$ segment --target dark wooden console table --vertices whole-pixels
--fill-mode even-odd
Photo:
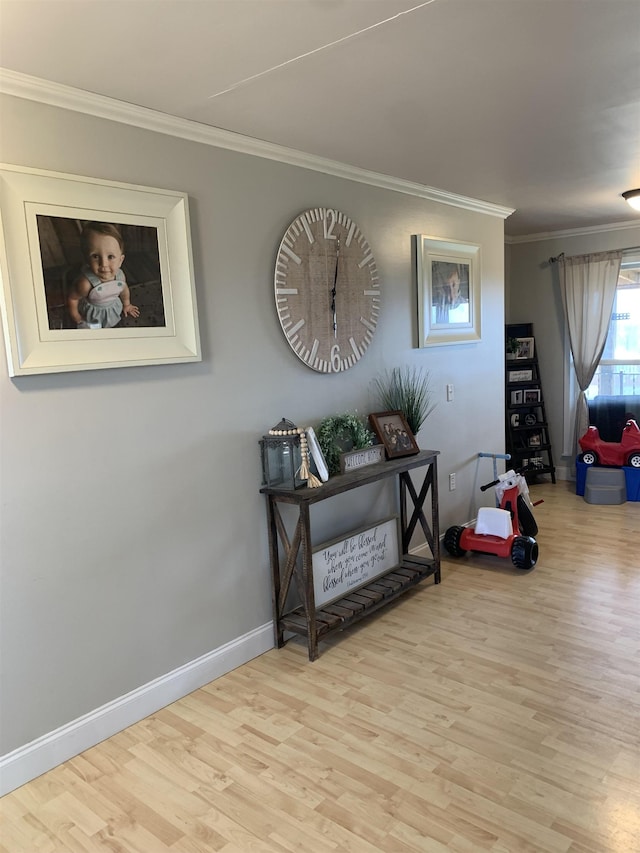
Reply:
[[[266,496],[272,585],[275,639],[278,648],[283,647],[285,631],[307,637],[309,657],[312,661],[318,658],[318,641],[331,633],[344,628],[392,601],[427,577],[433,576],[435,584],[440,582],[440,561],[437,480],[437,457],[440,451],[424,450],[416,455],[374,464],[351,472],[331,477],[328,482],[317,488],[287,489],[264,487],[260,490]],[[399,486],[399,503],[402,559],[400,565],[341,598],[316,609],[312,568],[312,552],[310,507],[314,504],[350,490],[397,476]],[[409,555],[410,541],[419,522],[431,553],[430,557]],[[298,506],[298,517],[291,538],[280,514],[279,503]],[[292,579],[295,579],[302,603],[285,613]],[[427,466],[421,488],[417,492],[409,472]],[[423,507],[430,491],[430,520],[426,518]]]

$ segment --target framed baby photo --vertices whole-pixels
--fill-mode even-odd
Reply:
[[[2,164],[0,168],[0,300],[9,376],[201,361],[187,196],[183,193]]]
[[[418,347],[422,348],[430,346],[473,343],[481,340],[480,246],[451,240],[434,238],[423,235],[414,235],[412,247],[415,255],[414,266],[417,291],[418,319]]]

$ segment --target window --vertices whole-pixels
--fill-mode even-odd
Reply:
[[[617,396],[640,395],[640,257],[628,258],[622,262],[607,339],[600,364],[586,393],[587,399],[592,399],[599,395]]]
[[[601,362],[586,393],[587,399],[591,400],[598,396],[619,396],[640,395],[640,253],[634,252],[623,256],[609,330]],[[573,415],[578,388],[572,361],[568,333],[565,337],[564,413],[563,432],[563,455],[572,456],[575,451],[573,443]]]

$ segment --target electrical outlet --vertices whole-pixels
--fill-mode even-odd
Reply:
[[[447,401],[451,403],[454,399],[454,385],[452,384],[447,384],[446,389],[446,393]]]
[[[456,474],[454,473],[450,473],[449,476],[449,490],[453,492],[456,488]]]

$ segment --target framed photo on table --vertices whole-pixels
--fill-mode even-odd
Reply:
[[[9,376],[201,361],[187,196],[183,193],[1,164],[0,169],[0,202],[2,214],[0,237],[0,300]],[[75,309],[81,304],[76,283],[84,278],[91,284],[82,297],[85,311],[96,290],[119,283],[119,293],[128,293],[119,307],[117,295],[112,301],[120,315],[105,325],[94,322],[78,323]],[[92,271],[85,236],[88,232],[105,234],[117,267],[109,280]]]
[[[414,266],[417,292],[418,318],[418,347],[473,343],[481,340],[481,306],[480,249],[478,245],[420,235],[413,235]]]
[[[369,415],[369,422],[380,442],[384,447],[388,459],[412,455],[419,453],[419,448],[402,411],[388,411],[386,412],[373,413]]]

